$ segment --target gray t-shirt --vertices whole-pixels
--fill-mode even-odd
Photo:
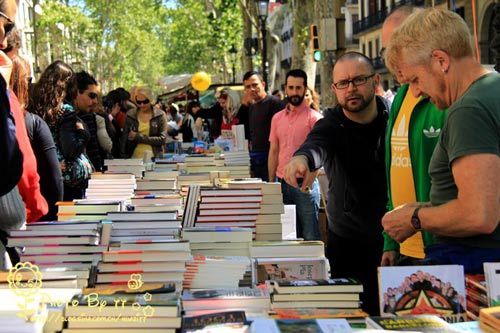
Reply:
[[[482,153],[500,155],[500,73],[491,73],[481,77],[471,85],[466,93],[449,108],[446,121],[430,162],[429,169],[432,182],[430,193],[430,200],[433,205],[440,205],[457,198],[458,190],[453,176],[451,167],[453,161],[462,156]],[[491,234],[462,238],[438,237],[438,241],[486,248],[500,248],[500,226]]]

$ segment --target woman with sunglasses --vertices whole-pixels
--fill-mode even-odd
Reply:
[[[161,156],[164,150],[167,134],[167,118],[165,114],[162,110],[152,107],[153,95],[151,91],[148,87],[138,87],[133,91],[132,98],[138,109],[128,111],[121,143],[122,151],[122,157],[143,158],[146,151],[152,152],[155,157]]]

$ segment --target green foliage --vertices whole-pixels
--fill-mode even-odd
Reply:
[[[44,69],[50,62],[60,59],[72,64],[75,70],[85,69],[92,73],[107,91],[119,86],[129,87],[138,84],[147,84],[156,90],[162,89],[157,85],[160,78],[168,74],[191,73],[202,69],[214,75],[227,66],[227,52],[233,43],[240,50],[242,43],[242,19],[236,0],[178,0],[172,5],[166,6],[162,0],[73,0],[66,5],[57,0],[45,0],[43,4],[43,15],[37,16],[38,55],[40,67]],[[66,28],[64,33],[57,27],[61,22]]]

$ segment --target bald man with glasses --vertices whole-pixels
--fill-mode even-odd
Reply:
[[[330,262],[333,277],[350,277],[359,279],[363,283],[364,291],[360,298],[363,302],[362,308],[371,315],[378,314],[377,270],[383,246],[381,219],[386,210],[387,197],[384,162],[384,142],[388,105],[383,98],[375,95],[375,90],[380,81],[380,76],[375,73],[371,60],[362,54],[355,52],[348,52],[337,60],[333,72],[333,90],[339,102],[335,108],[326,110],[323,118],[316,123],[303,145],[295,152],[294,156],[285,167],[284,178],[290,186],[299,187],[297,178],[302,178],[301,189],[305,191],[314,179],[317,170],[323,166],[329,181],[327,212],[329,227],[329,237],[327,251],[327,256]]]

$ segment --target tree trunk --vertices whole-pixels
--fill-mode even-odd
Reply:
[[[288,11],[288,5],[285,4],[279,7],[273,15],[272,20],[268,20],[268,35],[267,42],[269,46],[268,51],[269,74],[268,79],[268,91],[271,92],[276,89],[281,89],[281,84],[279,74],[277,75],[277,69],[281,60],[281,40],[280,36],[283,28],[285,17]]]
[[[254,6],[251,6],[252,0],[240,0],[239,4],[242,15],[243,25],[243,42],[248,38],[252,38],[252,21],[248,14],[249,13],[254,13]],[[253,69],[253,60],[251,55],[247,55],[246,51],[243,45],[242,62],[242,74]],[[239,82],[239,79],[236,80]]]
[[[321,50],[321,62],[319,63],[319,67],[321,83],[320,89],[321,103],[323,107],[333,107],[337,101],[332,89],[332,78],[333,66],[335,62],[335,52],[332,50]],[[332,32],[321,31],[321,26],[319,20],[322,19],[335,17],[335,13],[334,8],[335,4],[329,0],[316,0],[315,13],[316,13],[315,17],[320,19],[316,22],[320,31],[318,31],[320,39],[322,35]]]
[[[312,88],[315,86],[316,64],[312,59],[312,46],[310,36],[310,25],[314,23],[314,5],[315,1],[307,0],[296,0],[292,9],[294,22],[293,25],[293,39],[292,62],[292,69],[302,69],[308,74],[308,86]]]

